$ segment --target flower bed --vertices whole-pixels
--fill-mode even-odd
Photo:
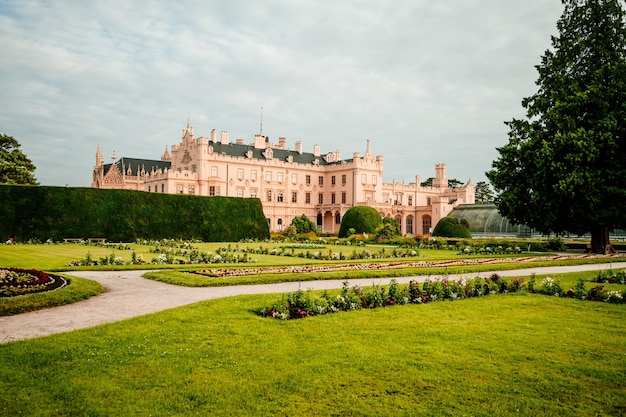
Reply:
[[[488,278],[477,277],[472,279],[450,280],[446,278],[428,279],[422,284],[412,280],[407,286],[400,286],[395,279],[391,280],[390,285],[386,287],[375,284],[365,290],[359,286],[350,287],[348,281],[345,281],[339,295],[332,297],[325,290],[320,297],[314,297],[311,290],[305,291],[300,290],[284,295],[271,306],[260,309],[256,313],[262,316],[285,320],[366,308],[376,308],[400,304],[422,304],[437,301],[453,301],[466,298],[481,297],[496,294],[528,291],[527,292],[586,300],[622,304],[626,302],[626,289],[621,292],[605,290],[603,286],[596,286],[587,290],[582,280],[573,288],[564,292],[559,281],[551,277],[544,278],[540,283],[536,284],[534,275],[527,281],[522,278],[516,278],[508,282],[495,273]]]
[[[60,288],[67,285],[67,281],[61,277],[48,274],[42,271],[34,270],[29,270],[17,268],[4,268],[0,270],[0,297],[8,297],[52,290]]]
[[[223,269],[192,271],[195,273],[213,277],[218,277],[241,276],[263,274],[300,273],[309,273],[328,272],[346,270],[382,270],[412,268],[426,268],[459,266],[480,265],[500,263],[517,263],[550,261],[566,259],[577,259],[597,257],[593,255],[582,255],[580,256],[556,256],[534,257],[494,258],[472,259],[463,259],[440,261],[423,261],[407,262],[347,264],[315,266],[295,266],[277,267],[257,268]]]

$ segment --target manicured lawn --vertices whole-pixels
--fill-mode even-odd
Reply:
[[[248,243],[224,243],[191,243],[198,252],[216,254],[219,249],[230,248],[226,253],[242,257],[247,256],[251,263],[220,263],[185,265],[165,265],[151,264],[151,261],[158,258],[159,254],[154,252],[157,246],[132,243],[123,245],[127,249],[122,249],[117,245],[109,247],[76,244],[0,245],[0,267],[12,267],[50,271],[59,271],[87,269],[113,269],[117,270],[130,269],[192,269],[215,268],[239,268],[243,267],[309,265],[347,263],[371,263],[385,261],[399,262],[410,261],[439,261],[451,259],[479,259],[499,257],[506,258],[525,256],[544,256],[549,254],[543,253],[526,253],[514,255],[459,255],[457,250],[415,249],[397,248],[387,245],[355,246],[333,245],[308,245],[258,242]],[[85,259],[88,254],[97,262],[100,258],[119,257],[126,263],[131,262],[133,251],[137,257],[142,257],[147,263],[142,265],[68,266],[71,262]],[[372,254],[381,258],[333,260],[313,259],[313,255],[343,254],[347,259],[368,250]],[[393,257],[394,250],[398,253],[417,251],[417,256]],[[177,255],[172,258],[188,261],[189,255]],[[272,250],[281,255],[271,255]],[[190,249],[179,249],[189,253]],[[262,250],[267,253],[257,253]]]
[[[162,416],[215,415],[415,416],[498,416],[505,415],[556,416],[623,415],[626,411],[626,306],[526,294],[515,294],[422,305],[397,306],[327,315],[285,322],[256,316],[252,311],[274,302],[277,295],[238,297],[208,301],[126,321],[55,336],[0,345],[0,414],[72,416],[145,415]]]

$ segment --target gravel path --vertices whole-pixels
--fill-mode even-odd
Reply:
[[[261,285],[249,285],[222,287],[198,288],[175,286],[142,278],[145,271],[74,271],[65,274],[94,280],[102,284],[107,291],[102,294],[80,302],[11,316],[0,316],[0,343],[33,338],[80,329],[148,314],[205,300],[247,294],[259,294],[292,292],[300,288],[318,290],[342,287],[343,280],[311,281]],[[556,267],[535,268],[496,272],[502,276],[528,276],[532,274],[557,274],[569,272],[626,268],[626,263],[603,264]],[[350,280],[351,284],[366,286],[376,283],[387,284],[392,278]],[[407,283],[411,280],[423,281],[426,276],[395,278],[400,283]],[[451,280],[466,277],[476,277],[476,273],[459,275],[450,275]],[[493,272],[484,272],[482,276],[488,276]]]

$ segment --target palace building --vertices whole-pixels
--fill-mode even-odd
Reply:
[[[436,164],[432,186],[421,186],[419,176],[412,182],[383,182],[383,156],[373,156],[369,139],[364,153],[354,152],[350,159],[342,159],[339,150],[322,154],[318,145],[314,145],[312,153],[304,152],[302,142],[295,142],[294,149],[287,149],[287,139],[279,137],[278,144],[271,144],[268,138],[260,134],[255,135],[252,143],[244,144],[243,138],[230,143],[228,132],[211,132],[210,137],[196,137],[190,124],[183,130],[181,142],[171,147],[171,155],[166,148],[160,160],[139,159],[113,156],[112,163],[104,164],[100,144],[97,148],[92,187],[136,190],[157,193],[176,193],[206,196],[223,196],[260,199],[271,231],[280,231],[290,224],[293,218],[304,214],[316,224],[321,232],[338,233],[342,217],[349,208],[359,205],[373,206],[382,216],[396,218],[404,235],[429,234],[439,220],[449,214],[459,204],[473,204],[475,189],[470,179],[463,187],[449,188],[445,164]]]

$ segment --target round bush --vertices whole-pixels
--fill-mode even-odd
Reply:
[[[297,234],[302,234],[312,232],[316,232],[317,230],[316,224],[311,221],[306,215],[302,214],[302,215],[293,219],[290,226],[295,227]]]
[[[449,237],[462,238],[472,238],[468,223],[465,219],[460,221],[453,217],[448,216],[441,219],[437,224],[433,232],[433,236]]]
[[[354,229],[354,233],[362,233],[375,234],[382,224],[382,220],[380,215],[376,209],[368,206],[357,206],[349,209],[343,216],[338,236],[340,237],[348,237],[348,229]]]

